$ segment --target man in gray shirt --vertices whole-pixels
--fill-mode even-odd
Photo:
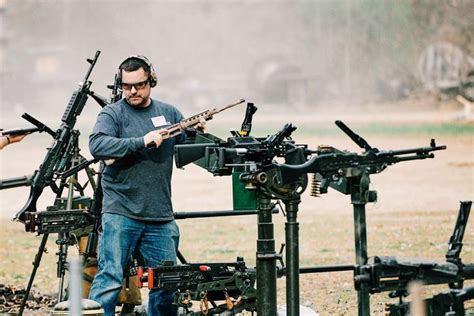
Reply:
[[[150,98],[150,91],[157,83],[157,77],[152,65],[146,57],[138,55],[127,58],[119,67],[119,79],[125,98],[104,108],[99,114],[89,141],[90,151],[95,158],[114,161],[105,167],[102,177],[103,198],[102,225],[98,248],[99,270],[93,282],[89,298],[99,302],[107,315],[113,315],[118,296],[120,292],[126,264],[135,248],[139,250],[147,267],[159,266],[163,261],[175,261],[179,240],[179,229],[174,220],[171,199],[171,181],[174,144],[184,141],[184,135],[163,140],[159,129],[183,120],[183,115],[173,106]],[[176,315],[176,308],[172,303],[174,292],[153,289],[149,293],[148,315]]]

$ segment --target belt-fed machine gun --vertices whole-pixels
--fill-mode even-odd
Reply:
[[[474,264],[467,264],[463,263],[460,256],[463,244],[463,239],[469,217],[472,201],[463,201],[461,203],[453,233],[449,240],[446,261],[438,262],[421,258],[408,258],[389,256],[377,256],[369,258],[365,264],[357,267],[354,273],[354,280],[356,289],[360,289],[361,285],[367,284],[370,293],[377,293],[390,291],[389,297],[399,297],[399,303],[387,306],[391,316],[408,315],[409,305],[403,301],[403,297],[408,295],[408,286],[410,282],[417,281],[421,282],[425,285],[448,284],[451,289],[449,293],[441,293],[424,301],[427,309],[427,315],[433,316],[442,315],[450,311],[455,311],[457,315],[464,315],[463,301],[474,298],[474,288],[462,289],[464,281],[470,279],[474,279]]]
[[[160,266],[146,269],[139,267],[138,270],[139,287],[141,287],[146,283],[149,289],[162,289],[176,291],[174,303],[185,310],[184,315],[205,315],[209,313],[213,314],[226,311],[239,312],[243,310],[250,311],[255,310],[256,291],[255,286],[255,269],[248,269],[245,264],[244,259],[239,256],[235,262],[219,263],[191,263],[180,265],[164,264]],[[192,305],[191,301],[200,301],[200,312],[195,312],[191,309]],[[216,305],[215,301],[226,301],[221,305]]]
[[[287,315],[297,315],[299,311],[299,262],[297,213],[301,194],[306,190],[308,182],[308,173],[315,174],[314,191],[319,194],[326,193],[329,186],[346,194],[350,194],[354,207],[356,239],[356,263],[361,266],[367,262],[365,222],[365,204],[376,200],[376,192],[369,190],[370,174],[381,172],[389,165],[405,161],[434,158],[433,152],[446,149],[446,146],[437,146],[433,139],[428,146],[410,149],[382,151],[372,147],[361,137],[356,134],[340,121],[336,121],[336,125],[340,128],[366,152],[360,154],[340,150],[327,146],[320,147],[314,150],[303,144],[297,144],[292,138],[292,134],[297,128],[291,124],[287,124],[277,133],[264,137],[254,137],[246,133],[235,133],[226,140],[207,134],[197,134],[194,144],[176,145],[175,150],[175,160],[178,168],[193,162],[215,175],[222,176],[231,175],[245,185],[246,190],[253,193],[258,214],[257,264],[256,268],[258,289],[257,294],[257,313],[263,315],[276,315],[276,279],[277,275],[276,260],[282,260],[282,255],[275,252],[271,210],[275,205],[271,200],[283,201],[287,221],[285,225],[286,253],[286,264],[284,268],[287,286]],[[359,315],[369,315],[369,294],[368,289],[364,284],[359,291]],[[285,163],[277,163],[277,158]],[[346,265],[343,270],[349,270]]]

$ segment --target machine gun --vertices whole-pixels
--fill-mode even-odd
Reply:
[[[284,157],[290,159],[295,150],[304,155],[305,154],[297,149],[302,149],[291,139],[291,135],[297,128],[291,124],[286,124],[283,128],[276,133],[267,137],[239,136],[229,137],[226,141],[209,134],[199,135],[194,144],[184,144],[175,146],[176,167],[181,168],[190,163],[193,162],[206,169],[214,175],[219,176],[231,175],[233,169],[244,171],[263,171],[273,169],[272,160],[277,157]]]
[[[88,98],[90,91],[91,81],[88,80],[91,73],[101,51],[97,51],[93,59],[87,59],[90,66],[82,82],[80,82],[79,87],[72,95],[67,107],[62,117],[62,123],[58,130],[54,133],[54,141],[52,145],[48,150],[43,162],[38,169],[34,172],[31,183],[31,188],[29,197],[24,207],[16,214],[15,219],[21,222],[25,222],[26,212],[37,212],[36,205],[37,201],[45,187],[49,186],[57,195],[60,190],[55,181],[55,175],[64,171],[70,167],[70,163],[78,140],[79,132],[73,129],[76,123],[77,117],[81,112]]]
[[[361,176],[365,174],[381,173],[387,166],[404,161],[418,160],[423,159],[434,158],[433,151],[446,150],[446,146],[437,146],[434,139],[432,139],[429,146],[409,149],[380,151],[376,148],[371,147],[363,138],[356,134],[351,130],[342,121],[336,121],[336,125],[342,129],[358,146],[366,150],[363,154],[359,154],[340,150],[329,146],[321,146],[315,151],[316,155],[302,165],[275,164],[278,169],[278,179],[280,183],[285,184],[296,180],[303,174],[311,173],[320,175],[321,184],[320,187],[320,193],[326,193],[329,185],[333,184],[333,187],[343,192],[344,190],[340,180],[344,178]]]
[[[330,185],[344,194],[350,194],[354,212],[356,265],[366,264],[367,254],[366,223],[365,218],[365,203],[376,201],[376,192],[369,190],[370,174],[381,172],[389,165],[404,161],[433,158],[433,151],[446,149],[446,146],[437,146],[434,140],[426,147],[393,151],[382,151],[372,147],[361,137],[348,128],[343,122],[337,120],[336,124],[366,152],[361,154],[338,150],[328,146],[321,147],[315,150],[309,149],[307,145],[295,143],[291,137],[296,128],[291,124],[287,124],[278,132],[263,138],[249,136],[245,137],[234,135],[225,141],[212,135],[197,135],[195,144],[175,145],[175,159],[177,167],[182,167],[189,163],[193,162],[209,171],[214,175],[223,176],[240,172],[239,179],[244,184],[246,189],[257,192],[259,220],[257,247],[257,282],[259,286],[257,301],[257,312],[270,315],[276,314],[276,285],[274,280],[276,273],[275,260],[281,260],[281,255],[275,252],[271,222],[269,211],[272,207],[271,200],[281,200],[285,206],[285,243],[290,246],[286,248],[286,262],[285,273],[287,286],[287,310],[290,315],[297,315],[299,311],[299,278],[297,213],[301,195],[306,188],[308,181],[308,173],[316,174],[321,178],[313,183],[319,193],[325,193]],[[362,284],[358,294],[359,308],[359,315],[370,315],[368,284]],[[330,271],[347,270],[345,265]],[[276,162],[277,158],[283,159],[284,163]]]
[[[424,300],[424,304],[426,308],[426,315],[433,316],[447,316],[445,315],[460,316],[471,315],[470,313],[466,314],[465,303],[466,301],[474,299],[474,286],[473,286],[462,289],[452,289],[447,292],[440,293]],[[402,302],[400,303],[387,306],[386,311],[388,316],[402,316],[409,315],[410,308],[410,304],[406,302]]]
[[[369,293],[378,293],[390,290],[390,297],[399,297],[400,302],[389,307],[390,315],[406,315],[409,307],[402,299],[408,295],[407,289],[410,282],[415,281],[421,281],[424,285],[447,284],[452,290],[448,293],[441,293],[425,301],[427,308],[428,315],[432,316],[445,314],[440,312],[453,310],[464,312],[462,301],[474,298],[474,289],[461,290],[465,280],[474,279],[474,264],[464,264],[459,256],[464,242],[462,242],[470,212],[472,201],[461,201],[460,207],[453,233],[449,240],[445,262],[436,262],[428,259],[379,256],[369,258],[364,265],[356,267],[354,274],[355,289],[360,289],[362,284],[368,284]]]
[[[236,262],[218,263],[192,263],[180,265],[165,264],[144,270],[142,266],[138,268],[138,286],[142,287],[145,282],[149,289],[157,289],[157,288],[176,291],[176,294],[174,303],[180,307],[183,307],[186,311],[185,315],[198,315],[221,312],[228,310],[235,312],[243,310],[251,311],[255,309],[255,301],[256,297],[255,282],[256,275],[254,269],[247,268],[242,257],[238,257]],[[201,313],[193,313],[190,309],[192,305],[191,301],[200,301]],[[214,301],[225,301],[225,304],[217,306]],[[208,301],[213,305],[212,310],[209,310]]]

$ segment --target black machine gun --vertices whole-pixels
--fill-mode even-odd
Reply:
[[[38,170],[35,171],[32,177],[30,195],[24,207],[16,214],[15,219],[21,222],[25,222],[27,212],[33,213],[37,211],[36,206],[37,201],[45,187],[50,187],[57,195],[61,189],[55,184],[56,176],[71,167],[70,163],[73,156],[73,152],[77,144],[79,133],[74,128],[78,116],[82,111],[90,93],[91,80],[89,82],[89,77],[97,61],[100,51],[97,51],[93,59],[87,59],[90,66],[82,82],[80,82],[78,89],[74,91],[63,115],[61,120],[62,122],[58,130],[54,134],[54,141]]]
[[[291,137],[292,132],[297,128],[291,124],[286,124],[281,130],[274,134],[266,137],[240,136],[236,136],[230,137],[225,141],[210,134],[198,134],[195,144],[187,144],[177,145],[175,150],[176,158],[176,165],[179,169],[192,162],[201,166],[216,176],[230,175],[234,169],[243,170],[266,170],[273,169],[272,160],[276,157],[285,157],[293,151],[289,148],[298,149]]]
[[[208,301],[213,305],[212,313],[230,310],[234,312],[244,310],[255,310],[255,301],[256,297],[255,280],[256,276],[255,269],[250,269],[246,267],[244,259],[239,256],[235,262],[213,263],[191,263],[180,265],[175,265],[166,263],[160,266],[146,269],[142,267],[138,267],[138,286],[142,287],[145,282],[149,289],[157,289],[157,288],[176,291],[175,304],[186,309],[187,313],[184,315],[203,315],[200,313],[193,314],[189,309],[192,305],[191,301],[200,301],[201,312],[205,314],[209,312]],[[226,301],[222,306],[217,306],[214,301]]]
[[[195,144],[183,144],[175,146],[175,160],[178,169],[192,162],[205,169],[216,176],[225,176],[239,174],[239,180],[244,184],[246,189],[259,187],[266,191],[269,195],[278,198],[283,198],[294,192],[301,193],[307,187],[307,175],[301,175],[297,181],[283,185],[276,183],[275,166],[273,162],[275,158],[282,158],[288,164],[303,164],[310,153],[305,145],[296,144],[290,135],[297,129],[294,125],[288,123],[280,130],[274,134],[264,137],[242,136],[238,135],[230,137],[225,141],[210,134],[196,134]]]
[[[430,260],[421,258],[405,258],[389,256],[378,256],[369,258],[365,265],[356,267],[354,274],[355,289],[359,289],[362,283],[368,284],[370,293],[377,293],[386,291],[390,291],[390,297],[399,297],[401,302],[394,307],[390,307],[393,311],[392,315],[406,315],[399,313],[402,307],[408,310],[408,304],[402,303],[402,297],[407,296],[407,289],[410,282],[415,281],[420,281],[425,285],[444,284],[448,284],[451,289],[458,290],[448,294],[440,294],[427,301],[428,310],[431,311],[428,315],[445,315],[440,313],[441,306],[450,307],[448,303],[451,302],[451,307],[460,303],[461,297],[456,300],[457,295],[463,294],[462,298],[473,299],[474,289],[470,290],[471,295],[464,295],[461,290],[465,280],[474,279],[474,264],[464,264],[461,259],[460,255],[463,243],[463,238],[470,212],[472,201],[464,201],[460,203],[460,207],[453,233],[449,240],[447,253],[445,262],[437,262]],[[437,310],[438,314],[433,312]]]
[[[447,315],[458,316],[473,315],[470,313],[466,313],[467,307],[464,302],[474,299],[474,286],[461,289],[450,289],[449,291],[437,294],[430,298],[424,299],[425,310],[425,314],[431,316],[445,316]],[[389,305],[386,308],[386,315],[393,316],[402,316],[409,315],[410,308],[410,304],[406,302],[400,302],[402,303]],[[470,308],[471,312],[472,308]]]
[[[343,192],[347,191],[347,178],[382,172],[387,166],[404,161],[434,158],[433,152],[446,149],[446,146],[438,146],[433,139],[429,146],[409,149],[383,151],[372,147],[361,137],[348,128],[342,121],[335,121],[340,128],[366,152],[360,154],[341,150],[328,146],[321,146],[315,150],[308,149],[307,145],[297,144],[292,140],[291,135],[297,128],[291,124],[287,124],[278,132],[263,138],[258,138],[250,136],[242,137],[237,136],[231,137],[224,141],[212,135],[199,135],[195,144],[189,144],[177,145],[175,152],[176,164],[179,168],[193,162],[206,169],[215,175],[230,175],[233,171],[238,170],[242,172],[241,178],[242,182],[264,185],[278,195],[279,188],[286,192],[289,186],[297,187],[300,192],[305,188],[308,173],[317,174],[319,180],[318,189],[319,193],[326,193],[329,186]],[[279,157],[283,158],[286,163],[278,163],[274,160]]]
[[[287,124],[277,133],[264,137],[243,136],[235,133],[225,141],[209,134],[196,135],[195,144],[175,145],[175,160],[177,167],[182,167],[192,162],[202,167],[214,175],[221,176],[238,174],[238,178],[248,191],[257,192],[256,196],[260,222],[258,232],[257,267],[266,272],[258,274],[257,279],[260,289],[257,301],[257,312],[272,314],[276,313],[276,298],[271,294],[276,292],[276,282],[273,282],[276,261],[281,257],[275,252],[268,254],[265,247],[273,247],[273,235],[270,231],[271,216],[269,212],[272,206],[271,200],[281,200],[285,206],[287,222],[285,236],[286,244],[294,246],[286,248],[286,269],[287,295],[287,309],[293,314],[298,313],[299,295],[298,288],[299,272],[297,238],[297,215],[298,205],[301,201],[300,197],[308,183],[308,173],[313,174],[317,177],[313,183],[316,193],[326,193],[329,186],[345,194],[351,194],[351,201],[354,208],[354,220],[356,264],[361,265],[365,263],[367,258],[365,211],[365,203],[376,201],[376,192],[369,190],[370,174],[382,172],[389,165],[404,161],[434,158],[433,152],[446,149],[446,146],[437,146],[434,140],[426,147],[399,150],[382,151],[372,147],[361,137],[348,128],[342,121],[336,121],[336,125],[340,128],[366,152],[361,154],[344,151],[328,146],[319,147],[315,150],[311,149],[305,144],[297,144],[292,138],[292,133],[297,129],[291,124]],[[370,314],[369,291],[364,283],[358,294],[360,316]],[[346,266],[335,269],[347,270]]]
[[[446,150],[446,146],[437,146],[434,139],[432,139],[429,146],[410,149],[394,150],[381,150],[372,147],[361,137],[355,133],[341,121],[335,121],[336,125],[342,129],[359,147],[365,149],[364,153],[360,154],[346,151],[342,151],[330,146],[321,146],[315,151],[316,155],[301,165],[275,164],[278,169],[278,181],[283,184],[290,183],[296,180],[303,174],[311,173],[316,174],[321,182],[319,189],[320,193],[326,193],[328,185],[344,193],[344,178],[355,177],[382,172],[388,166],[399,162],[424,159],[434,158],[433,151]]]

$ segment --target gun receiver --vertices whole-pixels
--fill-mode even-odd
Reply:
[[[27,213],[25,216],[26,230],[32,232],[37,232],[38,234],[66,233],[78,229],[82,229],[93,224],[94,218],[87,210],[78,209],[64,210],[58,210],[58,208],[53,206],[48,208],[46,211],[40,211],[33,213]]]
[[[29,197],[24,207],[16,214],[15,219],[21,222],[25,222],[25,213],[28,212],[32,213],[37,211],[36,206],[37,201],[45,187],[50,186],[57,194],[58,188],[54,181],[57,174],[66,170],[69,166],[72,153],[70,149],[74,146],[70,145],[78,141],[78,132],[73,130],[78,116],[81,112],[88,98],[89,90],[91,83],[88,79],[101,51],[97,51],[93,59],[87,59],[90,66],[82,82],[80,82],[78,90],[74,91],[62,117],[62,122],[60,127],[54,134],[54,143],[48,150],[43,162],[38,169],[34,173]]]
[[[174,265],[166,264],[153,268],[149,268],[145,271],[142,266],[138,268],[138,286],[142,288],[144,283],[147,283],[149,289],[164,289],[177,291],[174,303],[187,309],[191,306],[190,300],[199,301],[205,299],[211,301],[226,300],[226,309],[235,311],[239,308],[255,308],[256,293],[255,284],[256,276],[255,269],[248,269],[242,257],[238,257],[236,262],[222,263],[195,263],[180,265]],[[213,304],[215,309],[214,312],[220,309]]]

